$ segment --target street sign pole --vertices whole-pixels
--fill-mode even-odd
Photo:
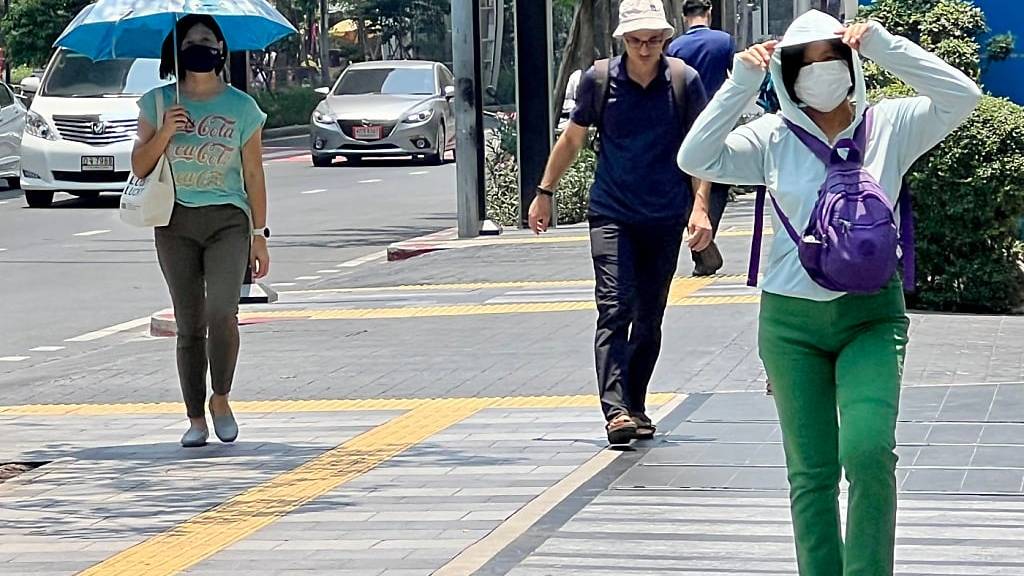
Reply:
[[[460,238],[473,238],[480,234],[482,221],[485,216],[484,185],[483,99],[482,82],[481,25],[479,4],[477,0],[452,0],[451,7],[453,62],[455,81],[455,91],[454,110],[456,122],[458,233]]]
[[[535,195],[535,187],[539,184],[552,149],[554,126],[552,122],[552,59],[553,53],[551,27],[552,0],[531,0],[515,2],[515,14],[518,128],[518,153],[520,180],[520,226],[525,229],[528,225],[528,211]],[[557,204],[552,212],[552,223],[557,222]]]

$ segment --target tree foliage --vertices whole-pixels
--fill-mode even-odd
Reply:
[[[11,0],[9,11],[0,24],[7,46],[7,57],[13,65],[44,66],[53,51],[52,45],[77,13],[88,4],[90,0]]]

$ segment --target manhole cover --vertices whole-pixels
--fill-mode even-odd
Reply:
[[[15,477],[26,472],[33,470],[47,464],[47,462],[13,462],[9,463],[0,463],[0,483]]]

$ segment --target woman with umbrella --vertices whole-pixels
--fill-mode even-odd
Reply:
[[[170,292],[177,324],[177,363],[180,382],[191,426],[180,441],[184,447],[203,446],[209,436],[206,414],[206,376],[209,369],[213,392],[209,405],[216,435],[224,442],[234,442],[239,431],[228,402],[239,352],[238,300],[247,264],[251,263],[255,279],[265,277],[269,270],[266,185],[262,162],[261,132],[266,116],[250,96],[226,84],[221,76],[229,53],[224,34],[213,16],[192,14],[181,18],[164,42],[161,59],[161,75],[166,79],[173,77],[177,83],[155,89],[141,98],[138,137],[131,161],[134,174],[148,176],[165,153],[171,164],[176,188],[176,202],[169,225],[155,229],[158,259]]]

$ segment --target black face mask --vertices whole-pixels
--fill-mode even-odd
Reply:
[[[207,73],[212,72],[223,63],[223,56],[221,50],[217,48],[199,45],[193,45],[183,50],[181,54],[181,61],[180,63],[184,70],[197,73]]]

